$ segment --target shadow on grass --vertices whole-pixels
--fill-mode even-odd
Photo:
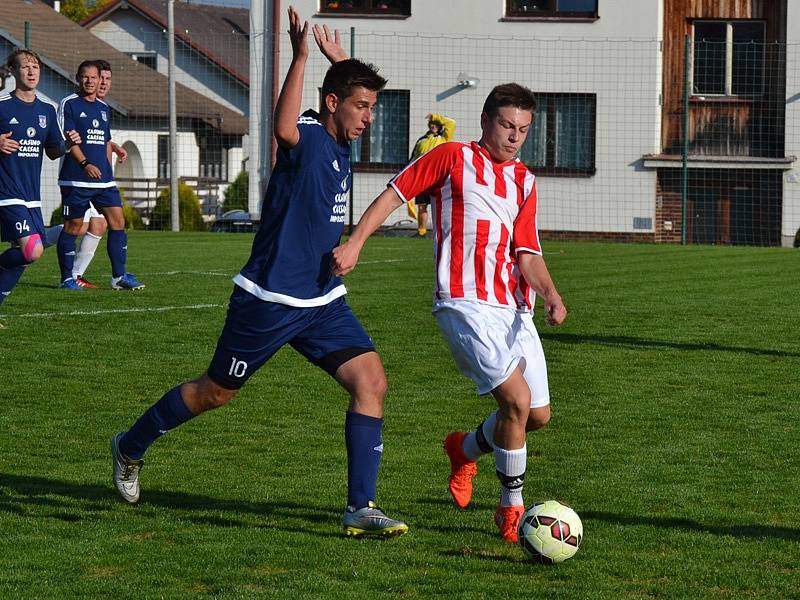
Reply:
[[[647,348],[670,348],[679,350],[696,351],[726,352],[779,357],[800,357],[800,352],[745,347],[729,346],[712,343],[701,343],[675,342],[660,340],[651,340],[627,336],[593,335],[581,335],[577,334],[540,332],[539,336],[543,339],[568,344],[590,344],[608,346],[618,346],[632,349]]]
[[[800,541],[800,530],[788,527],[761,525],[707,525],[690,519],[682,518],[658,517],[639,517],[599,511],[581,511],[581,517],[585,520],[596,520],[626,526],[653,526],[668,529],[684,530],[692,532],[707,533],[738,538],[767,539],[780,539],[792,541]]]
[[[150,517],[147,508],[168,509],[175,511],[181,519],[203,526],[276,529],[293,532],[308,532],[318,536],[341,537],[341,512],[307,503],[279,502],[250,502],[220,499],[202,495],[146,489],[140,502],[134,506],[127,505],[117,498],[111,486],[75,483],[34,476],[25,476],[0,473],[0,512],[31,518],[38,516],[69,522],[91,521],[97,519],[98,514],[128,510],[133,515]],[[247,519],[247,515],[255,517],[255,521]]]

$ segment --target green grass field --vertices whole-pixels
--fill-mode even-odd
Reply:
[[[128,268],[149,286],[142,292],[60,292],[54,251],[32,267],[2,309],[8,328],[0,330],[0,536],[0,598],[562,598],[800,599],[800,434],[800,323],[800,256],[796,250],[549,242],[546,257],[571,314],[561,328],[540,327],[549,366],[554,418],[549,428],[530,436],[526,499],[559,498],[569,502],[583,518],[586,539],[576,558],[554,568],[531,564],[498,537],[492,521],[498,486],[490,457],[481,462],[473,505],[463,512],[452,507],[446,489],[448,464],[440,443],[448,430],[473,428],[492,408],[456,370],[428,309],[433,278],[430,240],[379,238],[370,240],[358,269],[348,279],[349,301],[376,342],[390,379],[378,503],[411,525],[409,536],[385,541],[344,539],[340,534],[346,475],[342,427],[347,398],[334,382],[290,350],[282,350],[225,409],[203,415],[153,445],[142,473],[143,499],[137,507],[121,504],[112,491],[108,444],[112,433],[125,428],[168,388],[203,371],[212,355],[235,273],[249,254],[250,235],[133,233]],[[87,277],[108,283],[109,263],[101,249]]]

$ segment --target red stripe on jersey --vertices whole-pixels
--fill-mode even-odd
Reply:
[[[485,271],[486,249],[488,243],[490,223],[488,220],[478,220],[476,226],[476,246],[474,260],[474,267],[476,290],[477,297],[482,300],[487,300],[488,294],[486,287],[486,275]]]
[[[501,225],[500,240],[496,248],[495,256],[496,262],[496,266],[493,279],[494,285],[494,293],[497,300],[502,304],[508,304],[508,300],[506,294],[506,285],[503,279],[503,273],[505,262],[506,249],[508,242],[509,232],[505,225]]]
[[[476,172],[476,183],[480,185],[487,185],[484,174],[485,162],[483,156],[478,152],[473,152],[472,161],[473,166]]]
[[[494,191],[495,195],[501,198],[506,199],[507,186],[502,165],[492,163],[492,166],[495,179],[495,186]]]
[[[451,206],[450,259],[450,297],[455,298],[464,298],[463,271],[464,243],[464,172],[463,161],[459,161],[453,167],[450,180],[452,200]]]
[[[523,204],[514,222],[514,248],[527,248],[541,254],[541,248],[538,233],[537,208],[537,197],[535,181],[529,195]]]
[[[514,166],[514,176],[517,189],[517,207],[521,206],[524,200],[525,195],[524,192],[526,176],[528,172],[527,168],[523,163],[519,162]]]

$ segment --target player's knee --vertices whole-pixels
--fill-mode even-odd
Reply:
[[[549,406],[536,408],[532,409],[531,408],[526,426],[526,431],[533,431],[545,427],[550,422],[551,416]]]
[[[20,245],[24,260],[28,263],[31,263],[41,258],[44,248],[43,242],[39,234],[34,234],[27,237]]]

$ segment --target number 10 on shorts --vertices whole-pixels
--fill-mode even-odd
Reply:
[[[229,371],[229,375],[240,378],[244,376],[246,372],[248,366],[246,362],[239,360],[238,361],[236,357],[232,357],[231,365]]]

